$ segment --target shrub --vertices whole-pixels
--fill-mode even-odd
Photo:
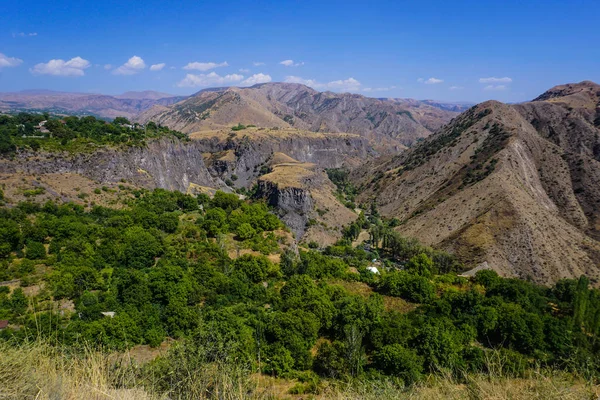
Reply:
[[[259,256],[259,257],[248,254],[246,254],[235,260],[234,264],[235,268],[245,274],[250,281],[256,283],[266,280],[270,276],[278,276],[278,266],[275,265],[264,256]]]
[[[383,292],[393,296],[401,297],[412,302],[423,303],[427,303],[433,300],[435,296],[435,287],[427,278],[420,276],[412,275],[404,271],[400,271],[387,274],[384,276],[379,286]]]
[[[26,252],[26,258],[30,259],[31,260],[40,259],[44,259],[46,256],[46,250],[43,244],[39,242],[35,241],[30,241],[27,243]]]
[[[251,238],[256,235],[256,232],[252,226],[248,223],[242,223],[237,227],[236,232],[237,235],[240,240],[246,240]]]
[[[410,384],[418,381],[421,377],[423,370],[423,360],[413,350],[407,349],[399,344],[391,344],[384,347],[375,354],[374,359],[376,366],[387,374],[397,376],[403,380],[405,384]]]

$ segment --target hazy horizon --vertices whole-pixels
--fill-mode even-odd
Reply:
[[[449,102],[479,102],[490,99],[511,102],[530,100],[549,88],[559,84],[600,79],[600,58],[594,51],[600,35],[595,28],[595,17],[600,11],[600,2],[581,0],[577,7],[563,2],[530,1],[525,4],[512,0],[496,4],[469,0],[455,4],[437,0],[422,4],[407,2],[377,1],[367,7],[361,2],[251,2],[205,3],[183,1],[175,5],[151,0],[140,7],[115,1],[75,4],[65,0],[54,2],[6,0],[0,20],[0,92],[36,89],[116,95],[128,91],[152,90],[177,95],[188,95],[208,87],[247,86],[264,82],[297,82],[324,91],[359,93],[371,97],[430,99]],[[561,29],[552,28],[558,23]]]

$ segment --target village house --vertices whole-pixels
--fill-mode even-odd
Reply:
[[[35,128],[37,130],[41,133],[50,133],[50,132],[45,126],[47,120],[43,120],[45,121],[41,121]]]

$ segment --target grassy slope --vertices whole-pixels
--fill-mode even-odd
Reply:
[[[509,378],[503,374],[501,359],[489,359],[489,365],[495,366],[490,374],[474,374],[466,376],[463,382],[444,375],[431,376],[422,383],[407,389],[399,388],[390,381],[379,381],[344,383],[323,382],[319,395],[289,395],[289,390],[296,382],[252,374],[239,365],[227,364],[214,365],[200,370],[189,370],[190,376],[194,378],[185,398],[204,399],[212,398],[229,399],[269,399],[278,398],[301,399],[311,398],[320,399],[483,399],[505,400],[545,399],[595,399],[600,395],[600,386],[587,384],[584,380],[569,374],[552,371],[534,371],[524,378]],[[14,347],[0,342],[0,399],[122,399],[171,399],[169,393],[154,388],[152,376],[144,373],[135,363],[130,363],[130,353],[109,355],[90,350],[83,356],[74,356],[65,349],[59,349],[39,341]]]

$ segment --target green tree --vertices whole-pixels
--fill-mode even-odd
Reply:
[[[399,344],[393,344],[385,346],[374,355],[374,360],[376,367],[387,374],[400,377],[406,384],[411,384],[421,379],[423,370],[423,360],[414,350],[408,349]]]
[[[179,217],[177,213],[172,212],[170,213],[164,213],[158,216],[158,227],[165,232],[169,233],[173,233],[176,231],[179,224]]]
[[[440,368],[447,368],[454,369],[461,366],[461,354],[464,347],[465,337],[448,319],[435,319],[430,321],[420,329],[418,336],[413,341],[413,345],[420,355],[422,355],[427,366],[432,372]]]
[[[364,334],[357,325],[347,325],[345,328],[345,333],[346,337],[345,342],[345,358],[349,367],[349,371],[352,376],[356,376],[361,373],[366,362],[366,358],[364,352],[364,348],[362,344]]]
[[[131,123],[127,118],[123,117],[117,117],[113,120],[113,124],[118,125],[131,125]]]
[[[348,368],[345,356],[346,352],[344,344],[340,341],[335,341],[331,343],[324,341],[320,343],[320,344],[317,350],[317,354],[314,361],[314,370],[322,376],[333,378],[339,378],[347,374]]]
[[[213,207],[217,207],[230,212],[238,208],[242,203],[237,194],[230,193],[226,193],[221,191],[217,191],[212,199],[212,203]]]
[[[264,281],[269,277],[275,277],[279,275],[279,268],[264,256],[255,256],[247,254],[240,257],[234,261],[234,265],[235,269],[241,272],[252,282],[256,283]]]
[[[26,248],[26,257],[31,260],[42,259],[46,258],[46,250],[43,244],[39,242],[33,241],[28,241]]]
[[[139,269],[151,267],[154,263],[154,259],[162,253],[162,247],[159,241],[151,234],[142,228],[140,227],[133,227],[126,230],[125,235],[125,247],[123,253],[123,259],[125,266],[130,268]]]
[[[580,329],[584,323],[585,317],[589,302],[589,297],[590,293],[588,289],[589,283],[589,279],[583,275],[579,279],[575,291],[573,309],[573,320],[574,326],[578,329]]]
[[[434,268],[434,264],[432,260],[424,253],[420,253],[410,259],[406,266],[406,271],[407,271],[413,274],[425,277],[430,277]]]
[[[256,235],[256,232],[249,223],[242,223],[237,227],[236,232],[237,235],[239,239],[244,240],[250,239]]]
[[[12,293],[10,299],[10,303],[11,311],[16,315],[24,315],[27,310],[29,302],[22,289],[17,287]]]
[[[404,271],[398,271],[385,274],[379,285],[380,290],[390,295],[400,297],[413,302],[422,303],[427,303],[433,300],[435,296],[435,287],[427,278],[420,276],[410,274]]]

